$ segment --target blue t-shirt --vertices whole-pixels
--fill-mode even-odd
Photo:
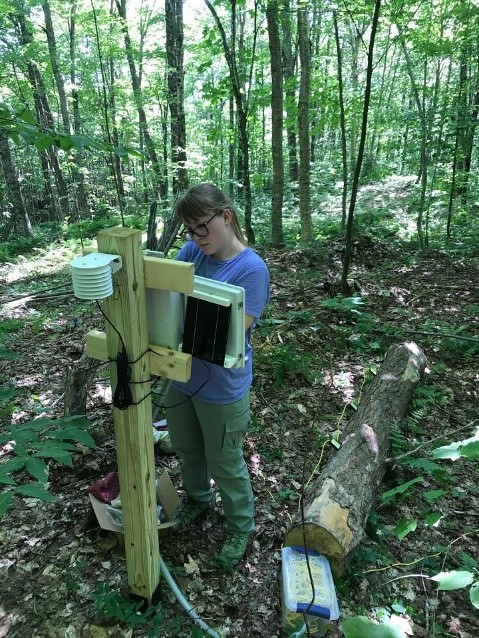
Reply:
[[[230,259],[223,261],[204,254],[194,241],[189,241],[179,252],[176,259],[194,263],[196,275],[242,287],[245,291],[245,314],[253,316],[255,320],[245,334],[245,364],[243,368],[226,368],[192,357],[192,373],[188,383],[174,382],[175,387],[189,396],[193,395],[203,401],[215,404],[225,404],[234,402],[242,398],[248,390],[252,381],[252,357],[251,334],[257,319],[260,317],[269,299],[269,273],[265,263],[259,255],[249,248]]]

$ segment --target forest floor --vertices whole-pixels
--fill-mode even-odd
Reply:
[[[257,530],[247,556],[234,573],[225,575],[211,566],[211,557],[220,549],[224,532],[219,501],[195,527],[160,538],[160,551],[185,596],[207,622],[226,638],[282,637],[280,588],[281,548],[291,520],[297,516],[300,485],[323,466],[334,447],[325,442],[346,424],[372,375],[391,345],[414,340],[428,357],[428,369],[413,398],[409,416],[394,434],[393,456],[417,449],[407,459],[424,459],[415,465],[394,463],[389,467],[379,494],[371,494],[371,518],[363,543],[352,559],[345,579],[336,583],[341,616],[327,636],[342,637],[341,622],[351,615],[364,615],[379,622],[392,618],[402,635],[473,638],[479,635],[478,613],[469,600],[469,590],[440,591],[429,577],[443,571],[468,570],[479,576],[479,466],[476,460],[438,461],[432,470],[432,448],[473,436],[478,424],[478,397],[479,254],[440,250],[422,251],[394,240],[381,241],[363,233],[356,242],[351,277],[357,282],[364,305],[354,307],[360,314],[341,304],[333,304],[342,254],[340,241],[324,241],[306,249],[276,251],[258,247],[271,270],[271,301],[261,326],[255,331],[256,377],[252,392],[253,421],[244,447],[255,492]],[[50,463],[50,491],[58,498],[53,502],[16,498],[2,519],[0,533],[0,638],[190,637],[199,635],[164,583],[156,616],[140,616],[128,598],[124,550],[115,536],[87,523],[89,504],[86,488],[116,468],[111,407],[104,381],[92,385],[87,413],[98,448],[79,447],[72,467]],[[74,299],[71,293],[62,296],[25,298],[4,304],[1,311],[4,338],[1,345],[15,351],[21,358],[0,361],[2,380],[18,390],[12,415],[4,406],[2,424],[21,423],[48,409],[47,416],[62,417],[65,373],[83,353],[85,332],[103,325],[94,306]],[[0,266],[0,299],[69,284],[68,260],[56,260],[54,268],[42,252],[36,261],[22,260]],[[179,491],[178,458],[155,448],[158,473],[166,468]],[[389,504],[382,504],[381,493],[420,475],[424,478]],[[417,528],[401,538],[396,526],[402,520],[417,521]],[[423,523],[432,510],[443,514],[437,526]],[[12,446],[0,446],[0,461],[12,458]],[[15,475],[19,483],[28,477]]]

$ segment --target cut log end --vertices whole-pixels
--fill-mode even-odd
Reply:
[[[321,553],[328,558],[334,577],[340,577],[345,574],[346,566],[346,559],[344,553],[344,549],[335,536],[323,527],[313,523],[305,523],[304,527],[300,524],[295,525],[289,530],[285,539],[284,545],[290,547],[297,546],[311,548],[320,548]]]

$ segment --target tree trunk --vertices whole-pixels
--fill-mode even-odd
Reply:
[[[250,244],[255,244],[255,236],[251,221],[252,208],[251,191],[251,184],[249,172],[249,152],[247,99],[245,92],[240,80],[237,63],[237,57],[235,49],[235,35],[232,36],[232,44],[229,45],[223,24],[210,0],[204,0],[214,19],[220,33],[225,57],[228,66],[232,88],[236,106],[238,127],[239,131],[242,175],[243,179],[244,199],[244,210],[246,237]],[[235,23],[235,19],[236,1],[231,2],[233,15],[232,18],[233,28]]]
[[[163,232],[159,240],[158,239],[156,250],[163,253],[166,257],[174,242],[182,222],[174,215],[164,223]]]
[[[301,521],[294,522],[286,535],[285,546],[300,545],[316,550],[329,558],[334,573],[338,576],[344,574],[347,562],[353,551],[361,543],[367,518],[385,471],[385,461],[388,456],[390,425],[401,423],[406,413],[414,388],[424,373],[427,359],[415,343],[391,346],[380,368],[365,394],[356,413],[345,428],[341,447],[330,459],[305,496],[304,509],[304,530]]]
[[[157,201],[153,201],[150,206],[148,222],[147,235],[146,248],[153,251],[156,251],[158,243],[158,239],[156,234],[157,226],[157,217],[158,203]]]
[[[51,13],[50,5],[48,0],[43,0],[42,5],[45,21],[45,30],[47,38],[50,61],[57,90],[64,129],[67,134],[71,134],[71,129],[69,113],[67,102],[64,82],[59,63],[56,41]]]
[[[27,61],[26,65],[28,77],[32,92],[38,122],[46,131],[53,132],[55,128],[54,120],[42,75],[36,62],[25,53]],[[45,169],[52,172],[55,178],[61,215],[58,214],[55,204],[52,198],[52,212],[56,218],[55,221],[62,221],[69,213],[68,195],[67,186],[59,163],[57,150],[55,146],[51,146],[41,152],[42,158],[42,166],[45,176]],[[20,2],[17,13],[12,17],[16,25],[20,44],[26,53],[33,42],[33,37],[30,25],[27,21],[28,14],[24,2]]]
[[[115,147],[120,145],[120,133],[117,122],[116,90],[115,63],[111,55],[108,61],[108,102],[105,106],[105,118],[109,117],[111,124],[111,141]],[[126,195],[124,183],[121,159],[118,154],[111,154],[111,170],[115,183],[118,199],[120,203],[120,208],[123,212],[125,208],[125,203]],[[140,130],[140,147],[142,151],[143,137]],[[142,158],[141,163],[143,168],[144,161]]]
[[[172,173],[173,195],[188,189],[188,173],[186,167],[186,129],[184,103],[184,71],[183,0],[166,0],[165,7],[166,45],[167,67],[168,101],[171,119],[171,156],[173,169]]]
[[[235,152],[236,146],[234,141],[235,137],[234,133],[236,129],[235,122],[235,116],[234,99],[231,94],[228,101],[229,128],[228,139],[228,193],[231,199],[234,201],[235,187]]]
[[[375,0],[368,53],[367,67],[361,131],[357,157],[352,184],[346,231],[345,251],[341,281],[342,295],[350,295],[352,291],[349,289],[348,276],[352,253],[353,237],[353,228],[354,214],[360,178],[368,125],[369,103],[370,105],[373,68],[373,63],[374,45],[379,19],[381,0]]]
[[[70,73],[71,99],[73,118],[73,132],[78,136],[81,132],[81,124],[76,72],[76,52],[77,48],[76,35],[76,18],[77,0],[72,0],[70,6],[70,13],[68,23],[70,61]],[[88,202],[83,171],[78,169],[84,164],[83,153],[78,152],[75,157],[75,165],[73,171],[76,188],[76,199],[80,220],[83,214],[88,210]]]
[[[404,40],[401,40],[401,45],[406,61],[406,65],[411,82],[413,94],[421,124],[420,168],[420,173],[421,185],[416,224],[419,242],[421,247],[425,246],[423,223],[428,175],[428,128],[426,112],[420,95],[418,86],[416,81],[410,56]],[[423,90],[426,91],[425,85]]]
[[[290,12],[291,14],[290,0],[284,0],[281,16],[283,38],[282,49],[282,57],[283,73],[285,89],[285,109],[288,123],[287,128],[288,162],[289,176],[290,182],[298,182],[299,178],[299,172],[297,152],[297,140],[296,129],[293,123],[296,119],[295,105],[296,103],[296,79],[295,70],[296,52],[293,54],[291,31],[291,23]]]
[[[17,233],[23,236],[32,236],[32,228],[28,214],[24,202],[18,178],[10,148],[8,138],[3,129],[0,128],[0,160],[4,176],[9,199],[11,206],[11,216],[4,230],[3,235],[4,239],[8,239],[12,230],[15,229]]]
[[[342,173],[343,180],[342,197],[342,206],[341,227],[344,231],[346,227],[347,209],[348,173],[347,155],[346,128],[345,108],[343,82],[343,75],[342,70],[343,66],[342,61],[343,61],[337,19],[337,13],[333,10],[333,19],[337,59],[338,89],[338,97],[340,121],[341,141]]]
[[[143,100],[140,77],[138,73],[127,22],[127,13],[126,0],[116,0],[116,5],[121,21],[121,26],[124,38],[125,47],[130,73],[133,92],[138,115],[139,127],[144,140],[146,150],[152,166],[155,176],[154,193],[155,197],[159,191],[159,187],[162,177],[162,173],[155,147],[155,145],[150,133],[146,113],[143,104]]]
[[[298,35],[300,64],[301,70],[298,109],[299,151],[299,181],[300,235],[301,243],[306,244],[311,242],[313,238],[312,231],[310,184],[311,171],[309,106],[311,79],[311,49],[309,37],[308,13],[306,8],[302,7],[298,9]]]
[[[88,394],[88,390],[94,378],[96,370],[98,366],[98,361],[89,357],[86,353],[83,353],[80,359],[67,369],[65,376],[64,413],[65,416],[86,414],[86,409]]]
[[[283,131],[283,90],[280,41],[278,26],[278,5],[277,0],[269,0],[266,12],[270,52],[272,88],[271,93],[272,149],[273,179],[271,209],[271,241],[273,245],[281,245],[283,241],[282,216],[284,184],[283,145],[282,141]]]

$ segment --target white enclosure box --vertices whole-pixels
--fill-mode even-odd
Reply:
[[[184,320],[184,297],[181,293],[152,289],[147,289],[146,297],[149,344],[171,349],[178,351],[182,338],[182,331]]]
[[[198,276],[194,276],[194,291],[187,295],[178,293],[147,289],[147,309],[149,340],[150,344],[169,348],[189,353],[227,368],[244,367],[245,351],[245,293],[244,288]]]

